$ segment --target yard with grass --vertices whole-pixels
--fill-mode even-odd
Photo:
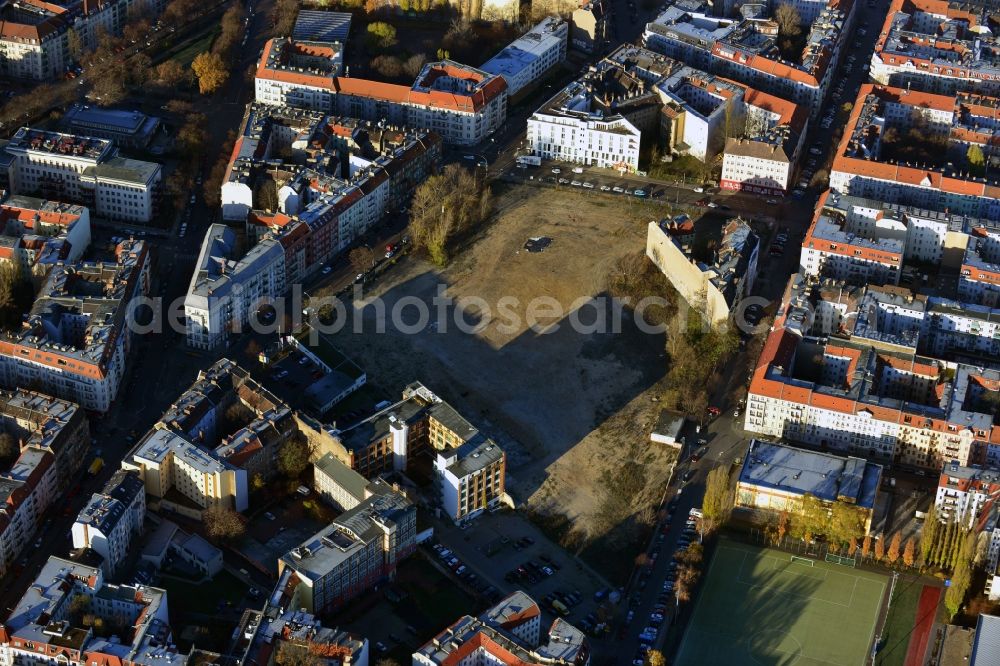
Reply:
[[[396,588],[407,595],[397,608],[397,612],[420,632],[433,633],[438,632],[465,614],[475,614],[480,611],[473,599],[421,556],[413,556],[400,567],[396,584]]]
[[[727,664],[733,666],[755,666],[759,664],[796,664],[802,666],[845,666],[865,663],[874,637],[874,631],[888,581],[884,575],[808,558],[794,557],[784,552],[754,547],[723,539],[716,550],[675,662],[679,666],[700,666],[704,664]]]
[[[216,25],[199,38],[191,42],[184,48],[173,54],[172,59],[176,61],[184,67],[189,67],[196,56],[200,53],[210,50],[212,44],[221,31],[220,25]]]
[[[180,620],[179,626],[192,620],[192,615],[203,615],[212,616],[229,606],[238,608],[248,589],[246,584],[227,571],[222,571],[210,583],[197,584],[164,577],[159,586],[167,590],[171,615]],[[211,594],[206,593],[206,589],[211,589]]]

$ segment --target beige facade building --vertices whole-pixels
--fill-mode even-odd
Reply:
[[[670,220],[648,224],[646,253],[690,306],[698,310],[714,325],[724,323],[743,297],[750,293],[756,276],[759,245],[757,237],[745,222],[737,218],[729,222],[722,230],[719,248],[712,263],[703,262],[692,256],[691,247],[680,240],[682,232],[686,238],[690,235],[687,227],[680,228]]]

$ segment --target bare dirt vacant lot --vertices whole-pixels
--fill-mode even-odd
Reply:
[[[520,321],[512,327],[512,316],[485,318],[481,305],[464,308],[467,323],[483,324],[482,330],[471,334],[456,329],[451,308],[445,322],[437,323],[435,313],[419,333],[406,334],[387,324],[385,334],[376,333],[376,308],[369,304],[360,313],[365,332],[357,334],[346,329],[333,337],[333,342],[364,365],[370,379],[395,394],[407,383],[418,379],[453,403],[469,419],[497,438],[509,453],[509,490],[518,502],[543,513],[555,511],[567,516],[581,531],[597,537],[592,519],[602,498],[601,475],[630,459],[643,465],[650,503],[663,486],[669,454],[649,445],[649,430],[657,411],[654,385],[665,373],[664,336],[639,331],[630,310],[623,311],[620,332],[611,332],[612,307],[582,306],[589,299],[602,298],[608,275],[619,256],[644,249],[646,225],[655,216],[667,214],[665,208],[576,192],[517,186],[505,189],[497,196],[497,212],[479,236],[443,271],[419,259],[404,260],[365,294],[382,299],[387,313],[414,297],[430,305],[440,285],[452,299],[479,298],[496,314],[502,298],[517,299],[509,312]],[[557,331],[540,333],[527,326],[526,305],[536,297],[550,297],[566,311],[576,306],[581,324],[594,324],[600,316],[608,319],[608,332],[574,331],[569,319],[540,319],[541,325],[558,324]],[[552,244],[537,254],[523,250],[526,239],[549,236]],[[401,309],[407,322],[416,324],[416,307]]]

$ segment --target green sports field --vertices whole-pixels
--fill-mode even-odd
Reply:
[[[748,666],[770,665],[793,666],[860,666],[870,652],[876,622],[888,580],[885,576],[816,560],[813,566],[793,561],[788,553],[751,546],[723,539],[716,550],[698,596],[693,616],[685,633],[676,662],[676,666],[703,666],[707,665]]]

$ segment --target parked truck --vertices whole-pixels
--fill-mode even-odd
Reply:
[[[533,155],[523,155],[517,157],[516,160],[518,166],[526,167],[527,166],[541,166],[541,157]]]

